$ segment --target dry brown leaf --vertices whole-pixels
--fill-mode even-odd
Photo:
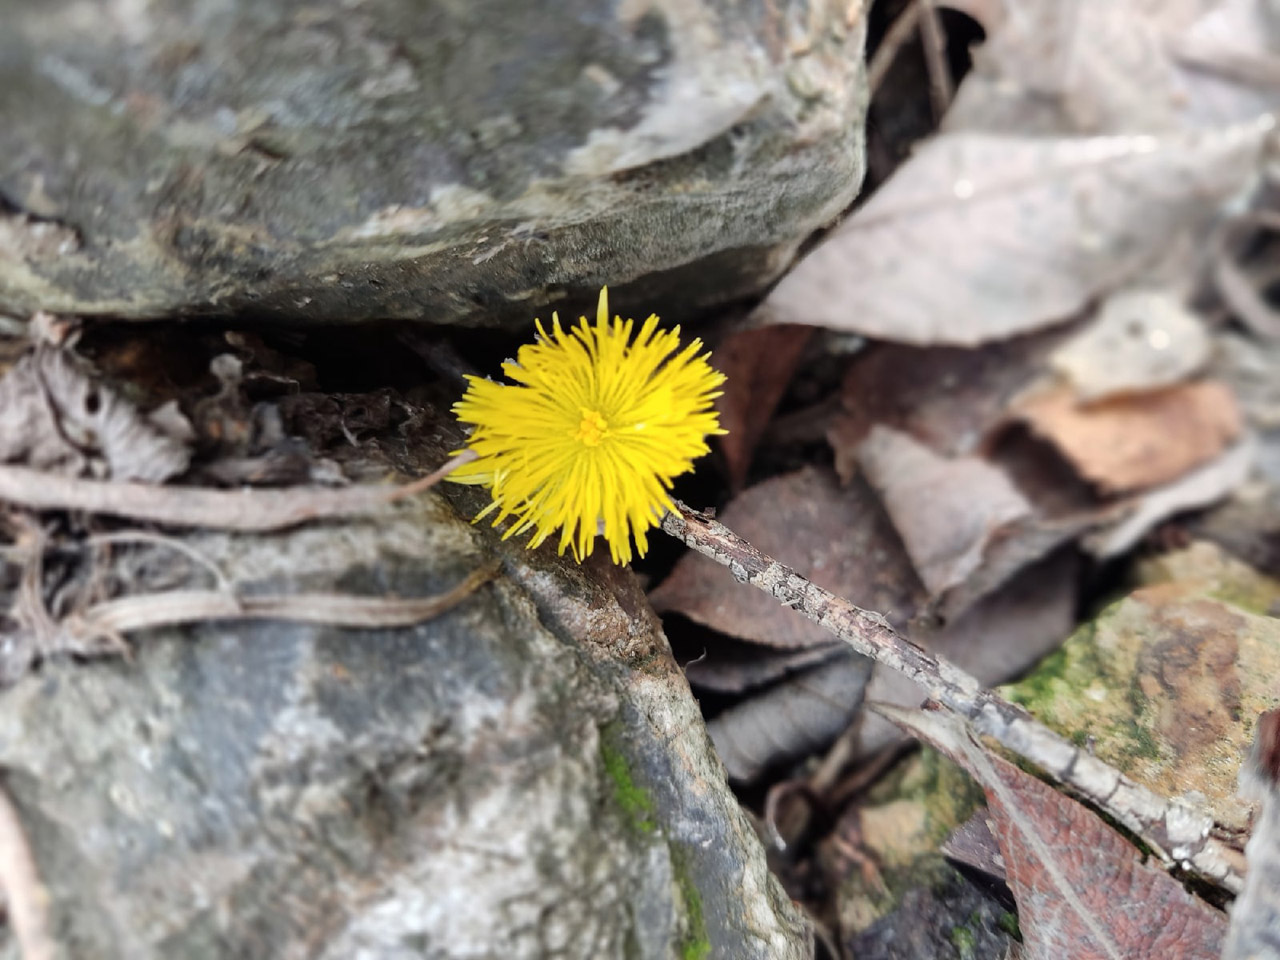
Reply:
[[[906,434],[877,425],[860,449],[860,462],[869,482],[880,494],[918,574],[929,589],[930,608],[948,623],[963,614],[974,604],[1023,570],[1110,516],[1110,511],[1081,504],[1049,514],[1028,499],[1004,462],[997,464],[978,457],[943,457]],[[1038,491],[1046,477],[1017,477]],[[1043,499],[1050,505],[1056,499],[1070,501],[1070,489]],[[1046,482],[1056,483],[1059,479],[1050,475]]]
[[[953,831],[939,849],[949,859],[1004,885],[1006,878],[1006,866],[1000,853],[999,846],[989,827],[987,810],[980,809]]]
[[[1007,404],[1036,378],[1048,352],[1062,339],[1059,333],[1045,333],[989,344],[978,350],[948,347],[919,347],[897,344],[876,344],[854,357],[841,384],[841,411],[826,435],[834,451],[837,472],[846,483],[857,471],[857,450],[877,423],[909,433],[938,452],[950,456],[967,456],[981,451],[992,432],[1004,420]]]
[[[814,331],[811,326],[779,325],[738,331],[729,336],[715,349],[715,365],[726,377],[722,396],[715,401],[722,427],[729,432],[718,441],[727,463],[731,489],[736,492],[744,485],[755,449],[788,385],[802,354]]]
[[[945,458],[903,432],[876,425],[860,448],[860,462],[867,479],[880,495],[918,574],[934,599],[967,581],[983,562],[989,544],[1019,522],[1032,518],[1032,507],[999,468],[977,457]]]
[[[1106,559],[1125,553],[1158,524],[1179,513],[1208,506],[1226,497],[1245,482],[1256,457],[1256,443],[1247,436],[1216,459],[1188,473],[1169,484],[1146,491],[1137,496],[1122,519],[1085,537],[1081,544],[1097,558]]]
[[[1269,120],[1210,130],[1162,135],[1064,138],[956,133],[927,142],[877,193],[778,284],[759,310],[769,322],[816,324],[877,338],[923,344],[972,345],[1044,327],[1073,315],[1101,292],[1118,287],[1166,254],[1171,238],[1201,225],[1249,180],[1271,125]]]
[[[1219,455],[1242,432],[1241,416],[1233,394],[1227,386],[1212,381],[1181,385],[1154,392],[1114,398],[1087,405],[1080,404],[1068,386],[1025,398],[1014,412],[1027,422],[1036,434],[1052,442],[1083,476],[1104,492],[1117,493],[1153,487],[1170,482]]]
[[[786,680],[761,695],[744,701],[724,711],[707,723],[707,730],[732,780],[749,782],[781,759],[803,755],[829,742],[848,726],[860,705],[873,664],[867,659],[847,650],[835,660]]]
[[[1091,811],[982,747],[957,718],[932,712],[885,708],[886,716],[962,765],[980,784],[988,797],[989,825],[999,843],[1009,885],[1016,898],[1026,960],[1134,960],[1139,957],[1166,960],[1217,960],[1227,928],[1224,916],[1193,896],[1163,870],[1145,864],[1139,851]]]
[[[802,648],[763,648],[757,644],[736,641],[717,636],[714,645],[704,649],[698,658],[686,664],[684,668],[686,677],[693,686],[722,693],[739,693],[772,683],[835,658],[846,649],[842,644],[832,642],[828,645]]]
[[[948,130],[1031,131],[1046,133],[1150,133],[1244,120],[1267,112],[1276,106],[1274,42],[1263,3],[1249,0],[1112,0],[1105,2],[1063,3],[1058,0],[1018,0],[1016,16],[1008,16],[991,29],[945,123]]]
[[[1107,297],[1094,320],[1054,351],[1049,364],[1071,382],[1079,399],[1093,400],[1117,394],[1146,391],[1179,383],[1203,367],[1211,356],[1211,342],[1203,321],[1184,306],[1180,299],[1163,290],[1127,289]]]
[[[863,607],[880,612],[902,628],[924,600],[924,593],[889,521],[871,490],[859,482],[843,490],[826,470],[807,468],[754,485],[731,500],[719,519],[752,544],[826,588]],[[808,647],[830,644],[830,633],[762,592],[744,588],[727,569],[692,551],[679,561],[669,577],[649,595],[656,610],[680,614],[728,635],[775,647]]]

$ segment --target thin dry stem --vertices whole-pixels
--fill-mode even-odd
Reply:
[[[424,598],[365,597],[326,593],[309,593],[242,597],[216,590],[177,590],[147,595],[123,597],[93,605],[81,613],[68,616],[58,626],[73,643],[83,646],[101,637],[119,636],[132,631],[214,619],[282,620],[356,628],[383,628],[409,626],[429,620],[451,609],[496,575],[499,565],[491,562],[468,575],[459,585],[441,595]]]
[[[883,82],[899,51],[918,27],[922,13],[921,0],[913,0],[889,28],[868,64],[868,86],[871,97],[875,94]]]
[[[921,8],[920,29],[927,73],[929,78],[929,93],[935,121],[940,121],[954,98],[954,85],[946,52],[946,38],[935,0],[917,0]]]
[[[667,514],[662,523],[664,531],[726,567],[738,581],[757,587],[825,628],[861,654],[914,680],[922,689],[922,701],[926,695],[965,719],[973,729],[1039,766],[1061,783],[1068,784],[1147,843],[1169,865],[1179,865],[1236,893],[1243,887],[1235,855],[1212,835],[1214,820],[1195,807],[1160,797],[1036,721],[1028,712],[982,687],[975,678],[948,661],[935,656],[899,635],[882,615],[865,610],[820,587],[760,551],[722,525],[677,502],[678,512]]]
[[[356,515],[369,512],[432,487],[458,467],[474,459],[472,451],[464,451],[432,473],[406,485],[394,487],[360,486],[336,490],[307,488],[220,490],[72,478],[15,465],[0,465],[0,501],[34,510],[77,510],[175,526],[254,532],[280,530],[319,518]]]

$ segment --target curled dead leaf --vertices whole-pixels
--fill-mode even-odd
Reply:
[[[1218,456],[1242,431],[1241,416],[1231,389],[1218,382],[1198,382],[1147,393],[1116,397],[1090,404],[1080,404],[1070,388],[1053,389],[1023,399],[1014,412],[1028,423],[1034,432],[1053,443],[1084,477],[1104,492],[1115,493],[1143,489],[1167,483]]]
[[[945,457],[906,434],[877,425],[859,449],[860,462],[869,482],[879,493],[918,574],[929,590],[930,607],[949,623],[1022,570],[1051,553],[1099,520],[1097,512],[1078,512],[1060,517],[1045,517],[1029,502],[1003,467],[977,456]]]
[[[843,651],[834,660],[784,681],[761,695],[744,701],[726,710],[708,722],[708,732],[732,780],[749,781],[783,758],[800,756],[829,742],[849,725],[860,705],[872,668],[872,662],[849,651]]]
[[[900,344],[876,344],[853,359],[841,384],[841,411],[827,433],[841,480],[847,483],[857,471],[858,449],[876,424],[907,432],[939,453],[954,457],[980,452],[1004,418],[1007,404],[1037,378],[1048,353],[1062,337],[1054,331],[988,344],[979,349],[948,347],[918,347]]]

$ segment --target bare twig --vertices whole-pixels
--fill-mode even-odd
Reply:
[[[1028,712],[982,687],[973,676],[900,636],[882,615],[864,610],[822,588],[764,554],[720,524],[677,502],[678,512],[666,514],[662,524],[664,531],[728,568],[736,580],[757,587],[827,629],[858,652],[914,680],[929,697],[964,718],[977,731],[1035,763],[1059,781],[1073,788],[1151,846],[1167,865],[1180,865],[1236,893],[1242,886],[1242,877],[1232,852],[1211,834],[1214,820],[1192,806],[1157,795],[1037,722]]]
[[[48,930],[48,892],[40,881],[34,860],[16,809],[5,791],[0,788],[0,889],[7,904],[8,921],[18,945],[23,960],[54,960],[56,945]]]
[[[868,86],[872,97],[878,91],[902,47],[918,29],[920,34],[929,81],[929,93],[935,120],[940,120],[954,97],[954,84],[946,54],[946,38],[936,6],[936,0],[912,0],[887,30],[868,65]]]
[[[77,510],[177,526],[256,532],[284,529],[315,519],[366,513],[429,488],[475,456],[468,450],[450,459],[436,471],[411,483],[396,487],[360,486],[336,490],[311,488],[220,490],[71,478],[15,465],[0,465],[0,501],[36,510]]]

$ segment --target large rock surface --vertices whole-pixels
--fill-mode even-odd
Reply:
[[[0,311],[22,316],[35,309],[134,318],[246,312],[313,323],[389,318],[485,324],[527,320],[535,309],[609,285],[668,317],[760,290],[784,269],[801,240],[851,202],[862,179],[865,81],[861,60],[866,3],[748,0],[356,0],[303,3],[296,0],[0,0]]]
[[[0,763],[52,897],[54,930],[66,958],[101,960],[505,958],[801,960],[812,955],[806,926],[767,870],[762,849],[723,779],[695,703],[633,575],[602,563],[582,568],[506,543],[461,518],[444,497],[432,494],[373,518],[267,536],[193,535],[186,540],[247,591],[322,590],[420,596],[441,592],[499,552],[504,573],[451,612],[413,629],[361,631],[277,623],[215,623],[142,635],[133,661],[53,662],[0,695]],[[181,553],[132,553],[131,579],[170,575]]]

